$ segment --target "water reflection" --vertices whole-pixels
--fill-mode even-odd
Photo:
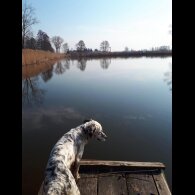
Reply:
[[[67,70],[69,70],[71,66],[75,66],[76,63],[76,67],[80,69],[81,71],[85,71],[87,66],[87,61],[92,60],[90,59],[85,58],[81,58],[76,60],[67,59],[61,60],[55,63],[51,61],[52,62],[49,62],[41,64],[36,64],[28,66],[23,66],[22,69],[22,78],[24,79],[37,76],[40,74],[40,75],[44,82],[50,81],[53,76],[53,73],[59,75],[63,74]],[[100,65],[103,70],[108,69],[111,63],[111,59],[109,58],[102,58],[104,59],[99,59]]]
[[[41,78],[45,83],[52,79],[53,75],[55,74],[60,75],[70,69],[70,66],[75,66],[81,70],[82,71],[86,71],[87,61],[90,59],[82,58],[77,60],[76,61],[68,59],[60,60],[54,64],[53,65],[51,61],[50,64],[43,65],[36,65],[23,67],[22,78],[23,76],[22,85],[22,99],[23,105],[29,104],[30,105],[35,104],[39,105],[43,103],[43,102],[45,91],[39,87],[39,78]],[[172,63],[169,63],[169,68],[164,74],[164,79],[163,77],[164,82],[168,85],[170,91],[172,91]],[[111,63],[111,59],[109,58],[102,58],[104,59],[99,59],[100,65],[103,70],[108,69]]]
[[[48,70],[42,73],[41,72],[41,77],[44,82],[46,82],[50,80],[52,78],[53,74],[53,67],[52,65],[51,69]]]
[[[79,59],[78,58],[77,67],[82,71],[84,71],[86,68],[87,63],[87,59],[83,58]]]
[[[168,86],[170,91],[172,91],[172,63],[169,63],[169,70],[168,71],[164,73],[164,80]]]
[[[59,62],[57,62],[55,69],[55,73],[59,75],[59,74],[63,74],[65,72],[65,68],[62,64],[60,60]]]
[[[67,59],[63,61],[64,65],[64,66],[66,69],[70,69],[70,61],[71,60]]]
[[[53,69],[54,62],[52,61],[48,61],[50,62],[44,63],[36,64],[24,66],[22,66],[22,79],[24,79],[36,76],[40,74],[49,70]]]
[[[166,163],[166,174],[171,186],[171,131],[172,127],[171,114],[171,94],[167,87],[172,85],[172,74],[171,59],[148,58],[126,59],[106,59],[92,60],[88,59],[73,60],[63,59],[59,63],[53,62],[52,66],[44,65],[37,65],[25,67],[22,83],[22,97],[23,107],[22,111],[23,135],[23,179],[23,190],[29,195],[35,194],[40,186],[44,172],[44,168],[51,148],[61,136],[64,133],[69,129],[77,126],[86,118],[94,118],[101,122],[109,135],[109,141],[100,145],[98,142],[94,142],[86,149],[84,158],[93,159],[117,160],[144,161],[158,161]],[[32,104],[43,104],[39,107]],[[138,142],[141,147],[136,147]],[[120,140],[118,137],[120,130]],[[126,148],[131,149],[126,152]]]
[[[45,91],[44,89],[39,88],[39,79],[37,75],[36,77],[30,78],[26,78],[22,80],[22,104],[25,105],[32,105],[34,104],[39,105],[43,103],[43,102]]]
[[[70,60],[68,59],[60,61],[58,61],[55,65],[55,70],[54,70],[56,74],[61,75],[59,74],[63,74],[67,69],[70,69]]]
[[[100,65],[102,68],[103,69],[108,69],[108,68],[111,63],[111,59],[109,58],[102,58],[104,59],[100,59]]]

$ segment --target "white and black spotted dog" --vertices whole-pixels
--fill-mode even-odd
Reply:
[[[100,141],[105,141],[107,137],[102,128],[101,124],[94,120],[90,119],[91,120],[85,120],[83,124],[77,127],[70,130],[70,131],[63,135],[61,139],[56,143],[51,152],[46,168],[44,181],[43,182],[39,194],[46,195],[80,195],[79,189],[76,184],[76,180],[79,179],[79,162],[81,159],[84,151],[84,147],[90,139],[94,138]]]

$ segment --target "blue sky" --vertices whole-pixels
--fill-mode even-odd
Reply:
[[[26,0],[27,3],[32,5],[35,9],[35,13],[40,23],[33,26],[33,33],[35,37],[39,29],[43,30],[45,32],[51,37],[56,35],[60,36],[68,43],[69,47],[75,49],[75,45],[79,40],[83,40],[85,43],[87,48],[99,49],[100,44],[103,40],[107,40],[110,44],[112,51],[118,51],[123,50],[126,46],[130,49],[149,49],[152,47],[157,47],[163,45],[167,45],[171,46],[172,42],[172,36],[169,32],[171,29],[170,25],[172,24],[172,0]]]

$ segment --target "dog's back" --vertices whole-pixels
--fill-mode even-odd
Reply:
[[[52,169],[47,171],[46,177],[43,183],[42,184],[39,192],[38,195],[80,195],[80,193],[75,181],[75,180],[70,170],[70,169],[65,166],[61,166],[59,163],[59,165]]]
[[[73,150],[74,143],[73,145],[73,140],[70,140],[69,135],[71,131],[69,131],[56,143],[51,152],[50,155],[46,168],[44,181],[39,192],[40,195],[80,195],[80,193],[75,181],[75,179],[70,171],[71,165],[74,161],[75,157],[75,154],[73,154]]]
[[[44,192],[48,195],[80,195],[80,193],[75,181],[75,180],[70,170],[70,169],[65,166],[62,167],[58,166],[57,166],[54,171],[54,173],[50,172],[48,176],[50,177],[47,184],[44,184]],[[53,175],[53,176],[51,175],[52,173]]]

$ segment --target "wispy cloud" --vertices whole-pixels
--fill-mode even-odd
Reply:
[[[124,116],[124,119],[132,121],[137,120],[143,121],[147,120],[151,118],[152,118],[154,117],[150,114],[141,115],[143,114],[138,115],[137,113],[137,115],[135,114],[136,115],[130,114],[132,115],[128,115]]]
[[[45,124],[45,120],[49,123],[51,122],[55,124],[58,124],[63,123],[67,120],[71,120],[78,119],[83,120],[84,116],[78,111],[73,108],[69,107],[49,107],[51,108],[42,109],[44,108],[39,108],[35,110],[29,110],[23,111],[22,115],[22,119],[25,120],[30,120],[35,126],[39,126],[39,127]]]

